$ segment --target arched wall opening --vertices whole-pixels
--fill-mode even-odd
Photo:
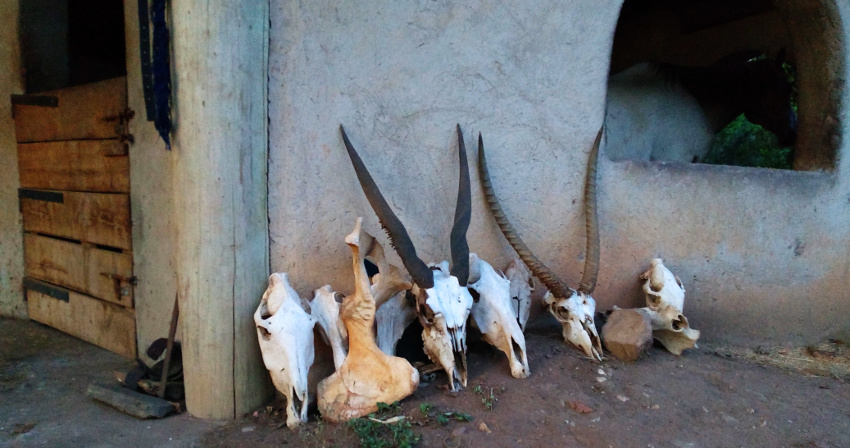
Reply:
[[[715,67],[735,61],[777,58],[776,68],[796,91],[790,95],[791,105],[796,108],[796,124],[793,118],[782,124],[789,129],[796,127],[796,140],[773,144],[778,148],[785,146],[783,167],[799,170],[832,170],[836,165],[837,151],[841,143],[840,115],[843,86],[844,46],[841,22],[834,0],[719,0],[624,0],[613,43],[608,96],[609,157],[614,160],[668,160],[688,162],[708,160],[699,148],[717,146],[719,140],[714,138],[729,121],[716,120],[717,108],[706,104],[702,97],[683,81],[677,92],[669,93],[671,83],[677,82],[685,69]],[[729,95],[732,101],[758,89],[770,90],[771,80],[762,76]],[[657,86],[648,86],[645,78],[635,78],[636,65],[652,61],[652,76],[658,77]],[[760,94],[753,94],[751,101],[778,117],[784,117],[782,110]],[[659,70],[658,66],[682,67],[676,71]],[[665,149],[679,144],[698,148]],[[757,129],[776,141],[776,134]],[[702,93],[716,99],[717,93]],[[686,102],[677,96],[691,97]],[[784,107],[790,112],[787,98]],[[669,153],[681,152],[677,158]],[[741,75],[752,79],[752,74]],[[704,120],[696,125],[693,120]]]

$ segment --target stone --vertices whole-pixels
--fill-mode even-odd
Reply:
[[[647,350],[652,344],[653,338],[651,322],[646,315],[636,310],[628,309],[617,309],[612,312],[602,330],[601,338],[605,347],[613,356],[622,361],[629,362],[637,360],[643,352]]]

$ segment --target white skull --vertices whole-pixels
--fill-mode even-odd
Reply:
[[[563,327],[563,336],[565,340],[581,350],[592,359],[602,361],[602,353],[601,342],[594,323],[595,301],[591,296],[584,293],[570,290],[570,297],[558,300],[549,290],[543,299],[550,312]]]
[[[321,333],[326,343],[328,343],[332,349],[335,369],[339,369],[347,354],[348,338],[347,331],[339,316],[339,306],[342,300],[342,295],[333,291],[330,285],[326,285],[316,290],[314,298],[311,302],[311,315],[317,321],[321,328]]]
[[[419,314],[423,327],[423,339],[425,352],[433,362],[439,363],[445,370],[449,378],[450,390],[455,391],[467,384],[466,351],[466,323],[471,311],[473,300],[467,288],[460,286],[458,279],[449,273],[448,262],[443,262],[432,265],[434,287],[424,290],[415,287],[418,300],[425,302]]]
[[[269,285],[254,316],[260,346],[264,363],[270,374],[276,388],[287,397],[287,426],[293,428],[307,421],[308,391],[308,372],[314,361],[314,347],[313,328],[316,322],[309,312],[309,304],[305,312],[305,304],[294,290],[289,286],[287,273],[273,273],[269,279]]]
[[[512,376],[516,378],[527,378],[530,373],[526,353],[525,339],[512,307],[511,282],[506,278],[495,271],[490,264],[480,259],[475,253],[470,253],[470,282],[468,286],[479,294],[478,302],[473,303],[471,312],[475,324],[482,333],[484,340],[504,352],[508,358]]]
[[[685,290],[680,279],[665,267],[662,259],[653,259],[649,270],[641,274],[640,278],[644,280],[643,289],[645,294],[647,307],[641,309],[651,320],[653,332],[653,337],[664,345],[666,349],[675,355],[679,355],[686,349],[695,347],[700,334],[698,330],[690,328],[688,320],[682,313],[684,302]]]
[[[417,316],[415,304],[411,303],[407,297],[407,290],[398,293],[379,307],[376,313],[377,336],[376,339],[377,346],[386,354],[393,356],[398,342],[407,327],[415,320]]]
[[[644,280],[643,289],[646,299],[646,304],[651,310],[658,312],[670,304],[682,312],[684,303],[685,290],[680,279],[665,267],[661,258],[652,259],[650,269],[640,275],[640,279]]]
[[[511,262],[506,270],[505,274],[510,283],[510,293],[512,300],[512,311],[513,309],[520,327],[523,331],[526,329],[526,324],[529,317],[531,302],[531,293],[533,290],[533,285],[531,279],[531,273],[524,263],[520,259],[516,259]]]

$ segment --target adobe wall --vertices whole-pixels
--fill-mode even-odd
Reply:
[[[26,317],[27,313],[21,285],[24,273],[23,258],[22,225],[17,194],[19,186],[17,150],[10,98],[11,94],[23,93],[23,82],[21,74],[21,64],[18,41],[18,0],[1,0],[0,5],[0,17],[4,18],[5,26],[0,27],[0,316]]]
[[[464,129],[472,174],[473,216],[468,236],[471,250],[501,269],[514,255],[486,209],[476,175],[475,137],[482,131],[495,188],[509,217],[537,256],[575,287],[583,269],[584,235],[582,193],[588,150],[603,120],[611,42],[619,11],[620,1],[533,2],[516,8],[489,1],[452,4],[425,2],[413,4],[374,0],[347,6],[313,3],[272,5],[269,80],[269,213],[271,270],[288,272],[296,290],[305,297],[327,282],[343,294],[353,291],[349,250],[342,240],[360,215],[366,229],[388,244],[358,184],[338,132],[341,122],[426,262],[449,258],[449,235],[457,188],[457,152],[454,125],[459,122]],[[688,289],[685,313],[707,341],[753,344],[765,341],[813,342],[828,336],[848,335],[850,296],[845,290],[850,278],[850,185],[846,143],[841,143],[838,165],[832,173],[779,171],[732,167],[615,162],[600,157],[599,192],[602,249],[600,277],[595,294],[599,309],[640,304],[637,277],[654,257],[663,257]],[[850,6],[839,6],[844,23],[850,23]]]

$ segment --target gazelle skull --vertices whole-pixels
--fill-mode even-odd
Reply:
[[[466,386],[466,320],[470,312],[472,299],[466,287],[469,275],[469,250],[466,238],[471,216],[471,198],[468,168],[462,132],[458,124],[457,129],[460,172],[458,188],[458,196],[451,238],[452,266],[450,271],[446,262],[430,267],[417,256],[415,248],[406,230],[387,203],[341,126],[342,138],[363,191],[390,238],[405,267],[411,276],[414,284],[413,291],[417,299],[417,313],[424,328],[423,337],[426,352],[433,361],[439,362],[449,376],[451,390],[458,390],[461,385]]]
[[[470,282],[469,287],[479,293],[479,301],[472,304],[472,315],[475,324],[482,333],[484,340],[504,352],[508,358],[510,368],[512,376],[516,378],[525,378],[529,376],[530,372],[527,359],[525,339],[513,310],[511,292],[511,282],[505,277],[497,273],[490,264],[480,259],[475,253],[470,253]]]
[[[602,360],[602,354],[601,341],[596,330],[594,321],[595,301],[590,295],[575,291],[567,298],[558,299],[550,290],[543,299],[549,311],[562,326],[564,339],[575,347],[581,350],[590,358],[596,360]]]
[[[550,312],[563,327],[563,335],[565,340],[583,351],[589,357],[595,360],[602,360],[601,343],[594,324],[595,301],[590,295],[595,287],[598,272],[599,244],[598,226],[596,212],[596,169],[599,147],[603,129],[599,129],[590,154],[584,192],[587,240],[584,272],[578,290],[571,289],[557,277],[555,273],[534,256],[507,218],[499,203],[491,182],[485,156],[482,137],[479,133],[479,176],[485,196],[491,211],[504,236],[531,271],[549,290],[543,298]]]
[[[287,426],[293,428],[307,421],[308,391],[308,372],[314,361],[314,349],[313,328],[316,322],[304,307],[304,303],[289,284],[287,273],[273,273],[269,279],[269,285],[254,316],[260,346],[264,363],[270,374],[276,388],[287,397]]]

